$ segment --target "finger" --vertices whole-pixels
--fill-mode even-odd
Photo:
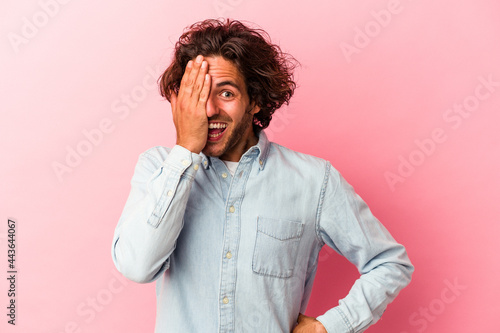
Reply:
[[[205,82],[206,78],[207,69],[208,65],[207,61],[203,61],[200,67],[200,69],[196,78],[196,80],[194,84],[192,95],[195,99],[198,99],[201,92],[204,87]]]
[[[198,76],[200,68],[202,64],[203,58],[203,56],[199,55],[198,55],[195,60],[193,64],[190,72],[187,79],[185,87],[185,92],[187,96],[191,96],[193,92],[194,88],[194,85]]]
[[[186,66],[183,76],[181,80],[180,87],[180,91],[182,91],[186,85],[191,71],[192,70],[193,62],[192,60],[189,60]]]
[[[206,106],[210,92],[211,88],[211,77],[207,72],[204,76],[204,80],[202,89],[199,95],[198,106],[198,108],[202,109],[206,111]]]

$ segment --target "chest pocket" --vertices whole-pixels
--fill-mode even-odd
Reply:
[[[303,233],[304,227],[304,223],[295,221],[258,217],[257,224],[257,232],[252,263],[252,268],[254,272],[259,274],[283,278],[292,276],[297,256],[300,239]]]

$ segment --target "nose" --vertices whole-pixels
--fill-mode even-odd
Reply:
[[[206,104],[206,110],[208,119],[209,118],[219,114],[219,110],[215,100],[214,101],[214,97],[210,94]]]

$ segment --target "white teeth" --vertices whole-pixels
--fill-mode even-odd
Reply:
[[[209,129],[215,129],[226,128],[227,126],[227,124],[223,123],[209,123]]]

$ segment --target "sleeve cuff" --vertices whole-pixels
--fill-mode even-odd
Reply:
[[[167,159],[165,159],[164,164],[166,166],[168,165],[170,168],[175,170],[180,173],[194,178],[196,172],[199,168],[201,163],[201,157],[199,154],[193,153],[187,149],[181,146],[177,145],[171,149]]]
[[[351,325],[344,313],[337,307],[331,309],[324,314],[315,318],[322,323],[328,333],[354,333],[354,330]]]

